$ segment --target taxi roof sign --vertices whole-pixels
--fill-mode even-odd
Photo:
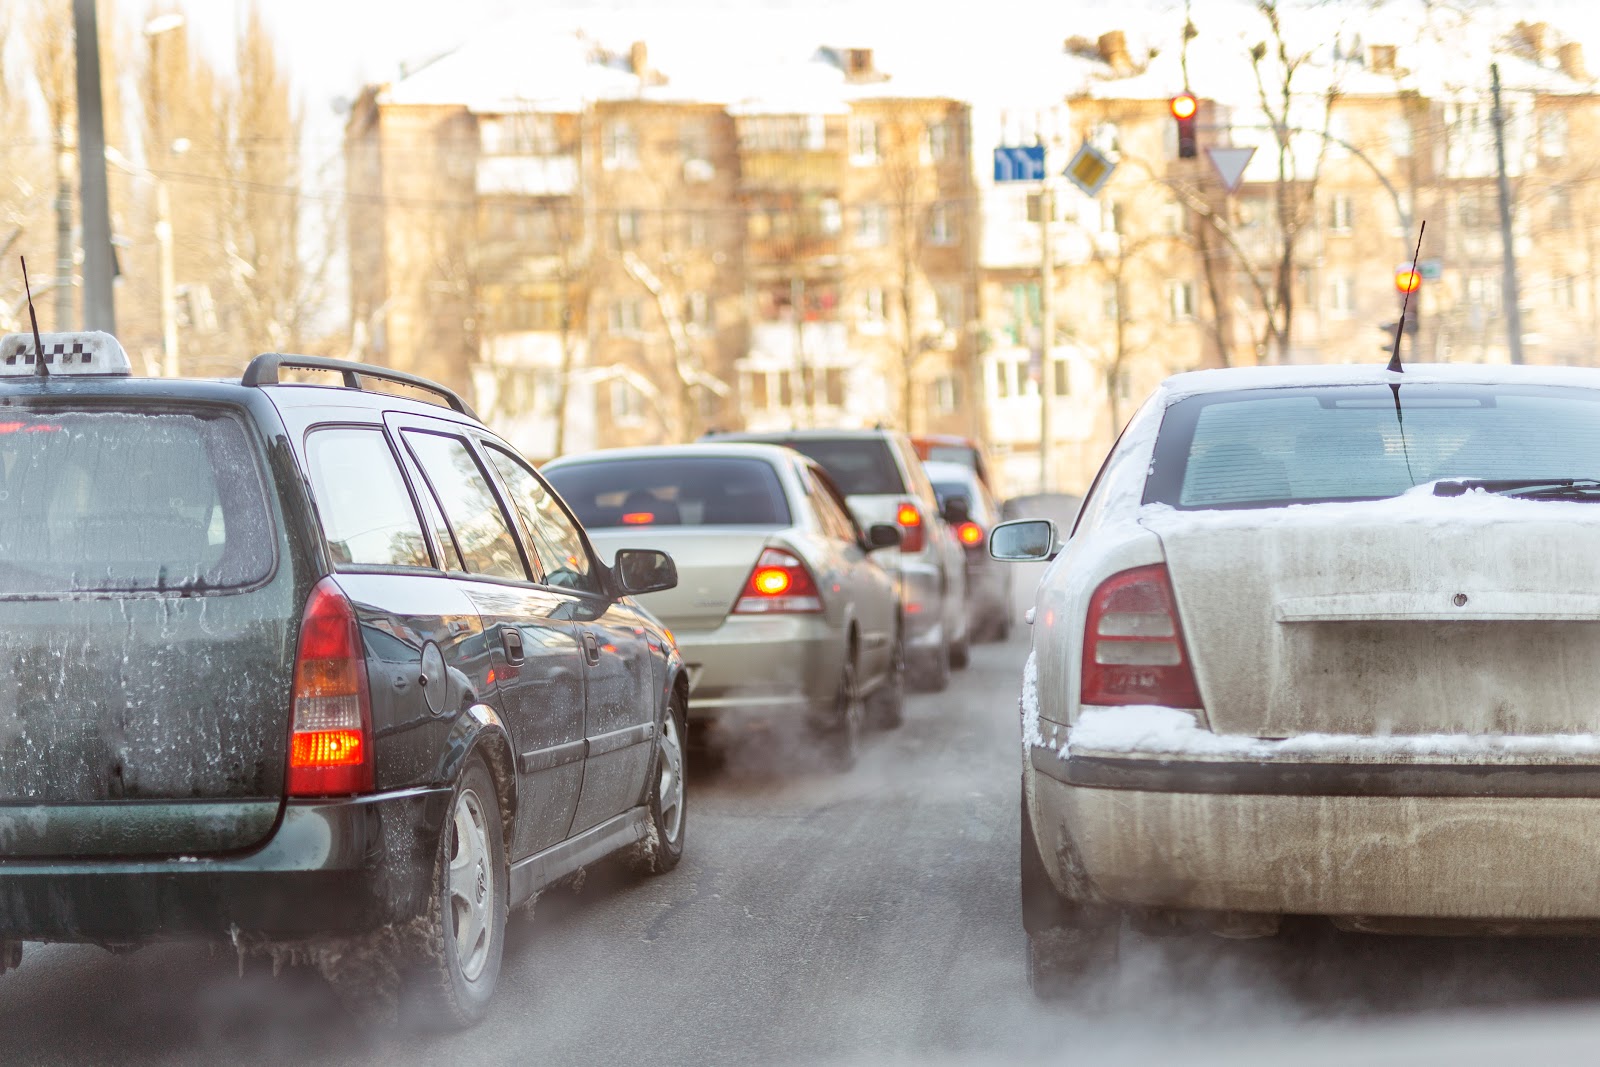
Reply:
[[[42,333],[38,339],[43,351],[43,363],[52,375],[89,376],[131,376],[131,361],[115,337],[103,331],[70,332]],[[32,376],[37,373],[38,354],[33,333],[9,333],[0,338],[0,377]]]

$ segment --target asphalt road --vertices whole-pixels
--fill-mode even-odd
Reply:
[[[748,736],[722,768],[697,767],[692,784],[687,858],[673,874],[644,882],[610,866],[591,870],[582,888],[556,890],[512,918],[500,989],[488,1021],[465,1034],[430,1035],[354,1022],[315,973],[249,961],[191,946],[161,946],[120,958],[89,947],[29,946],[21,969],[0,979],[0,1064],[579,1064],[952,1063],[1241,1064],[1596,1062],[1600,1033],[1600,942],[1385,939],[1338,935],[1310,924],[1269,942],[1153,941],[1126,934],[1122,960],[1077,1000],[1041,1006],[1027,992],[1017,905],[1018,730],[1015,703],[1029,632],[1021,625],[1011,644],[981,646],[946,694],[913,698],[903,728],[869,737],[860,763],[847,774],[828,773],[779,738]]]

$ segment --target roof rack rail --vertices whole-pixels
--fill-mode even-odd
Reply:
[[[280,384],[279,371],[285,367],[336,372],[342,375],[343,385],[348,388],[362,389],[361,378],[366,377],[388,381],[437,395],[452,409],[474,419],[479,417],[456,392],[426,378],[395,370],[352,361],[324,357],[277,353],[263,353],[253,358],[241,376],[241,385],[256,387]]]

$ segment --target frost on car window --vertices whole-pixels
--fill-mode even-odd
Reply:
[[[1600,475],[1600,396],[1589,390],[1416,384],[1400,386],[1398,414],[1393,391],[1387,387],[1334,387],[1305,390],[1261,390],[1192,398],[1174,404],[1162,426],[1148,500],[1188,508],[1230,507],[1393,497],[1424,483],[1445,478],[1499,479],[1593,477]]]
[[[180,591],[198,593],[250,585],[268,576],[273,562],[272,527],[256,460],[239,422],[228,416],[166,412],[60,412],[40,409],[29,411],[7,410],[0,418],[0,596],[87,591]]]

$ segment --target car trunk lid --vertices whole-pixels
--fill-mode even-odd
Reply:
[[[722,625],[740,595],[765,547],[780,541],[774,528],[697,526],[691,527],[619,528],[589,531],[594,546],[608,564],[620,548],[658,549],[670,554],[679,574],[676,588],[639,596],[638,601],[676,632],[711,631]]]
[[[297,606],[289,568],[275,566],[285,548],[243,420],[217,409],[59,412],[42,407],[0,421],[0,466],[8,503],[0,516],[0,749],[0,857],[188,854],[249,848],[270,833],[281,809]]]
[[[1313,733],[1372,735],[1585,733],[1600,730],[1600,659],[1592,651],[1600,632],[1600,507],[1498,499],[1450,500],[1415,494],[1384,501],[1228,512],[1148,511],[1143,523],[1160,536],[1207,717],[1215,732],[1277,738]]]

